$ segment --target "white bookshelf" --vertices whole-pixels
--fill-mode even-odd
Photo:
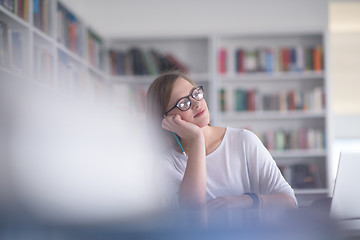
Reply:
[[[213,62],[214,68],[218,69],[214,75],[214,87],[217,92],[217,99],[224,101],[229,101],[227,93],[236,89],[254,90],[260,97],[255,98],[256,102],[262,101],[266,94],[278,93],[291,90],[298,90],[309,91],[315,88],[320,88],[324,89],[326,101],[328,99],[327,70],[324,62],[325,68],[300,70],[295,68],[288,71],[281,70],[279,62],[275,63],[272,69],[256,70],[251,72],[239,71],[241,63],[237,62],[236,55],[238,49],[248,52],[253,52],[259,49],[265,49],[275,54],[270,56],[276,59],[279,49],[300,47],[305,53],[305,48],[321,46],[324,54],[322,60],[326,61],[326,33],[310,31],[311,32],[298,32],[262,33],[216,36],[214,49],[216,58]],[[220,100],[213,106],[216,110],[216,124],[249,128],[258,134],[272,129],[276,130],[295,131],[300,128],[309,128],[322,129],[327,144],[319,149],[288,149],[280,151],[276,150],[269,150],[279,166],[310,165],[316,165],[321,182],[321,186],[299,188],[295,186],[295,192],[300,200],[300,205],[305,205],[317,198],[329,196],[330,192],[329,176],[328,169],[330,155],[328,149],[331,134],[328,124],[329,112],[326,105],[320,109],[263,110],[264,104],[257,104],[254,110],[244,110],[236,111],[232,105],[229,109],[222,109]],[[222,61],[226,61],[226,69],[219,70],[220,50],[224,52]],[[226,98],[220,94],[220,89],[224,89]],[[235,97],[232,92],[230,99]]]
[[[43,0],[37,1],[47,9],[40,17],[42,24],[48,26],[48,30],[45,32],[36,25],[34,10],[34,1],[27,0],[28,7],[27,12],[28,18],[24,19],[2,6],[0,6],[0,21],[6,24],[7,31],[18,31],[21,35],[21,58],[23,62],[22,69],[15,69],[9,64],[0,64],[0,72],[2,79],[14,81],[14,80],[27,81],[35,86],[44,87],[49,90],[63,94],[72,95],[71,90],[65,92],[58,88],[65,79],[60,79],[59,64],[60,60],[59,57],[60,53],[67,56],[69,68],[72,66],[81,73],[80,79],[71,79],[74,81],[84,81],[93,82],[92,75],[96,75],[102,82],[105,88],[109,89],[108,76],[102,67],[91,64],[87,53],[88,42],[86,31],[92,28],[85,24],[83,20],[74,14],[77,20],[82,26],[80,33],[80,38],[82,41],[78,43],[82,49],[79,51],[83,54],[71,50],[62,43],[58,41],[57,31],[59,25],[57,12],[59,4],[63,5],[67,10],[73,14],[71,8],[67,6],[60,0]],[[7,54],[11,55],[10,49],[11,40],[7,39],[8,45]],[[41,81],[39,78],[39,74],[47,75]],[[12,61],[10,55],[6,61]],[[91,82],[91,87],[93,88],[96,84]],[[101,52],[105,51],[102,45]],[[88,89],[83,91],[94,91]]]

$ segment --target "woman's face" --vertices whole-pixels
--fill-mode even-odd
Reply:
[[[199,101],[196,100],[190,96],[191,105],[189,109],[185,111],[181,111],[180,109],[176,108],[170,111],[167,115],[173,115],[177,114],[185,121],[193,123],[202,128],[208,124],[210,119],[209,113],[206,102],[204,98]],[[188,96],[195,87],[190,83],[186,79],[180,78],[175,81],[171,95],[170,100],[166,109],[166,110],[170,109],[183,97]]]

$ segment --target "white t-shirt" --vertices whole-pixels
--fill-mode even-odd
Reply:
[[[206,156],[206,171],[207,176],[206,201],[221,196],[238,196],[247,192],[260,194],[281,193],[285,193],[292,197],[297,203],[293,190],[283,177],[275,162],[268,151],[257,136],[249,130],[242,129],[238,129],[227,127],[223,140],[216,150]],[[183,178],[187,163],[187,157],[173,149],[170,149],[163,162],[166,185],[167,185],[165,199],[167,203],[173,206],[178,206],[178,193],[181,182]]]

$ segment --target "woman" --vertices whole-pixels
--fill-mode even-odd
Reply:
[[[181,207],[193,207],[206,206],[209,210],[229,207],[240,208],[279,206],[297,208],[296,198],[292,189],[282,176],[273,159],[256,135],[248,130],[218,127],[210,125],[210,118],[202,87],[197,86],[191,79],[181,72],[169,72],[161,75],[151,84],[147,96],[147,107],[149,120],[166,130],[165,135],[172,138],[174,143],[166,153],[163,164],[167,182],[171,187],[167,194],[167,200],[177,204]],[[181,153],[185,152],[186,156]]]

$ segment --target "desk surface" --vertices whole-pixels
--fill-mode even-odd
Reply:
[[[348,230],[339,228],[336,222],[329,220],[327,213],[315,212],[310,209],[298,209],[280,213],[268,211],[268,212],[254,210],[217,212],[207,213],[204,218],[204,212],[192,211],[164,212],[159,214],[154,214],[127,221],[117,222],[108,222],[88,224],[78,223],[55,223],[31,219],[32,218],[18,218],[14,217],[11,221],[5,222],[6,219],[0,217],[0,239],[19,239],[26,235],[28,239],[60,239],[64,240],[81,239],[158,239],[207,239],[211,240],[219,239],[223,240],[232,239],[299,239],[314,240],[325,239],[336,240],[345,239],[349,236],[360,236],[360,233],[349,232]]]

